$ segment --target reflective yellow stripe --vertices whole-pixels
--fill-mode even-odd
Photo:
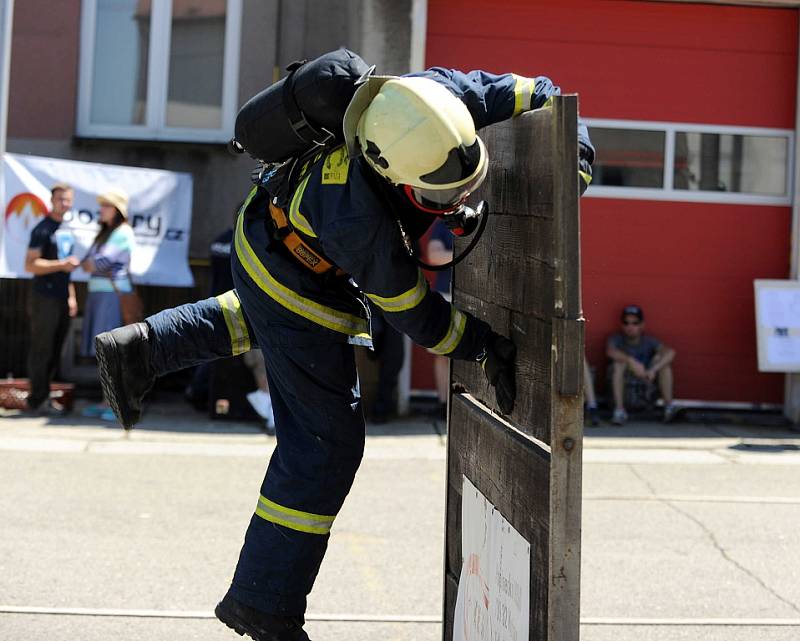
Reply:
[[[530,110],[531,101],[535,91],[535,87],[533,79],[512,74],[516,80],[514,89],[515,99],[515,105],[513,115],[515,116],[525,111]]]
[[[257,193],[258,187],[254,186],[249,193],[247,197],[239,210],[238,214],[240,215],[244,212],[251,201]]]
[[[428,291],[428,283],[419,269],[417,283],[413,288],[397,296],[391,297],[383,297],[373,294],[366,295],[379,307],[383,310],[389,312],[399,312],[406,311],[415,307],[423,300]]]
[[[460,342],[463,335],[466,323],[466,316],[451,305],[451,318],[449,327],[447,332],[442,340],[429,350],[435,353],[442,355],[448,354],[454,350]]]
[[[255,514],[264,519],[294,530],[308,533],[324,535],[329,533],[336,516],[319,515],[284,507],[260,495]]]
[[[303,216],[299,210],[300,203],[310,177],[310,173],[300,184],[296,190],[291,201],[289,211],[289,220],[295,229],[311,237],[317,237],[307,219]]]
[[[251,346],[249,334],[243,313],[240,300],[234,290],[229,291],[216,297],[222,309],[226,325],[228,329],[231,340],[232,354],[234,356],[241,354],[250,350]]]
[[[587,186],[592,182],[592,176],[585,172],[579,170],[579,174]]]
[[[238,258],[253,281],[268,295],[279,304],[293,312],[324,327],[349,335],[369,338],[366,321],[354,315],[345,313],[323,305],[299,295],[279,282],[270,274],[259,260],[246,238],[243,225],[243,218],[239,217],[235,237],[235,250]]]

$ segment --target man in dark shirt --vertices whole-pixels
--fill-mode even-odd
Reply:
[[[644,334],[644,321],[642,308],[637,305],[629,305],[623,309],[621,317],[622,333],[613,334],[607,341],[607,356],[612,360],[611,378],[615,407],[611,423],[622,426],[628,418],[625,405],[626,391],[630,402],[641,403],[649,401],[656,379],[661,397],[664,402],[664,421],[668,422],[674,418],[676,411],[673,401],[673,380],[671,364],[675,356],[675,351],[654,337]]]
[[[57,183],[51,190],[52,209],[44,219],[36,225],[32,231],[25,261],[25,270],[34,275],[30,298],[31,340],[28,363],[28,373],[30,388],[27,403],[30,410],[37,410],[49,396],[50,382],[56,371],[62,347],[69,325],[69,318],[78,314],[74,287],[70,280],[70,273],[79,266],[79,259],[71,254],[70,242],[59,251],[56,235],[64,216],[72,207],[73,189],[65,183]],[[48,409],[60,410],[50,405]]]

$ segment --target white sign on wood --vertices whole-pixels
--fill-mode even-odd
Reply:
[[[530,545],[477,489],[467,478],[463,476],[462,497],[462,564],[457,595],[453,628],[453,641],[527,641],[529,634],[530,600]]]

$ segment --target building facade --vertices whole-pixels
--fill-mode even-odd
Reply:
[[[424,39],[424,33],[414,29],[421,4],[416,0],[325,0],[62,0],[15,0],[13,12],[6,150],[15,153],[187,172],[194,176],[190,261],[197,283],[195,290],[151,288],[144,292],[147,309],[152,311],[206,295],[208,244],[231,223],[234,211],[249,190],[252,159],[233,156],[226,149],[239,105],[286,73],[284,68],[295,60],[309,59],[343,45],[360,53],[386,73],[405,73],[414,63],[411,51],[422,52],[411,41]],[[24,375],[28,333],[25,283],[0,279],[0,332],[5,338],[0,345],[0,372]]]
[[[762,374],[757,371],[753,291],[753,279],[796,277],[795,144],[797,127],[798,2],[699,3],[622,0],[502,0],[381,0],[63,0],[17,0],[14,13],[7,148],[11,152],[183,171],[194,175],[194,206],[190,255],[200,271],[211,239],[226,226],[249,184],[250,159],[230,157],[224,144],[231,134],[236,110],[246,99],[281,76],[287,63],[345,45],[386,73],[401,73],[432,65],[549,76],[567,92],[576,92],[598,150],[595,182],[582,203],[583,294],[589,361],[603,373],[605,337],[617,329],[619,310],[632,302],[644,307],[649,331],[677,349],[676,393],[679,398],[781,404],[785,394],[796,394],[781,374]],[[411,387],[427,387],[432,383],[421,365]]]
[[[576,92],[599,153],[593,185],[582,202],[582,267],[587,356],[603,377],[606,335],[618,329],[621,307],[632,302],[644,307],[648,330],[676,349],[676,394],[678,398],[780,404],[784,395],[784,375],[758,373],[757,363],[753,279],[791,277],[798,54],[798,3],[700,3],[599,0],[563,0],[557,3],[508,0],[498,5],[472,0],[429,0],[426,63],[549,76],[567,92]]]
[[[42,0],[15,2],[12,43],[7,148],[9,152],[190,172],[194,178],[194,207],[190,256],[205,258],[210,240],[229,224],[233,210],[248,190],[251,159],[231,157],[224,144],[231,138],[236,111],[247,99],[283,75],[288,64],[343,46],[365,54],[388,73],[404,73],[410,66],[412,0],[377,2],[362,0],[293,0],[67,0],[55,3]]]

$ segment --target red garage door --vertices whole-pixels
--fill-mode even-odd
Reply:
[[[798,22],[797,10],[675,3],[589,0],[479,2],[459,0],[429,0],[426,65],[550,76],[566,92],[579,92],[582,113],[603,140],[616,141],[598,149],[600,171],[595,195],[582,200],[583,276],[588,358],[602,373],[605,336],[617,329],[619,311],[624,304],[637,303],[645,309],[648,331],[676,348],[676,395],[680,398],[766,402],[782,402],[782,375],[757,373],[752,279],[788,277],[791,215],[789,169],[794,125]],[[619,136],[618,126],[635,129],[631,136]],[[635,148],[622,149],[629,138]]]

